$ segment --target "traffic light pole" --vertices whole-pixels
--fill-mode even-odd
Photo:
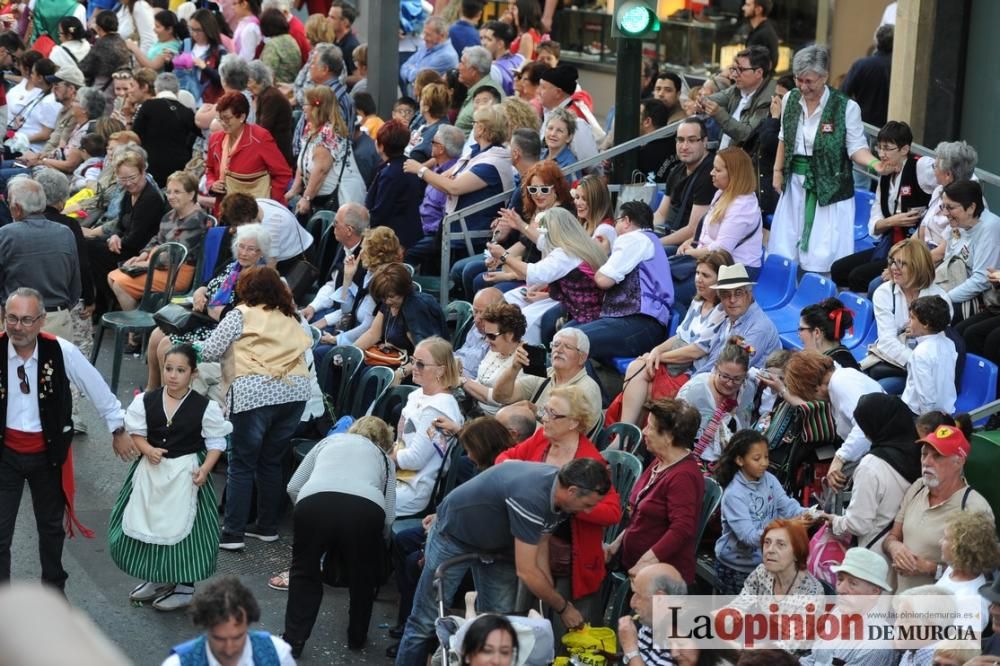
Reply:
[[[639,100],[642,65],[642,39],[617,38],[617,70],[615,100],[614,138],[616,144],[638,137],[640,98]],[[633,149],[615,158],[614,167],[615,181],[620,184],[631,183],[633,171],[638,167],[637,152]]]

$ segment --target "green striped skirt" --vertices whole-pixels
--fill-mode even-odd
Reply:
[[[219,527],[216,495],[210,479],[200,487],[197,498],[197,512],[191,532],[179,543],[167,546],[146,543],[128,536],[122,530],[123,514],[132,492],[132,480],[140,458],[131,466],[111,515],[108,540],[111,557],[118,567],[129,575],[142,580],[165,583],[194,582],[207,579],[215,573],[220,531]],[[199,464],[204,462],[206,452],[198,452]]]

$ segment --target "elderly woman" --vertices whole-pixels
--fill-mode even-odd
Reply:
[[[149,46],[145,46],[133,40],[127,40],[126,44],[138,65],[142,67],[147,67],[159,72],[163,71],[165,67],[181,50],[182,41],[187,38],[186,25],[178,20],[177,16],[172,11],[162,10],[154,15],[154,29],[156,36],[156,41]]]
[[[597,593],[604,578],[602,542],[604,528],[618,523],[621,518],[620,498],[613,489],[595,508],[588,512],[574,515],[572,519],[561,523],[549,539],[549,569],[556,582],[556,588],[592,623],[603,612]],[[510,460],[538,462],[559,467],[575,458],[590,458],[603,461],[602,457],[585,433],[594,416],[580,387],[571,386],[552,390],[540,412],[542,425],[533,436],[497,456],[497,464]],[[559,619],[553,619],[557,640],[567,629]]]
[[[197,110],[195,114],[196,125],[201,129],[214,133],[223,129],[222,124],[218,116],[217,104],[222,95],[229,93],[240,93],[247,99],[248,103],[252,102],[252,94],[248,91],[250,71],[248,63],[237,55],[229,52],[221,57],[218,71],[222,90],[218,99],[213,103],[204,102]],[[256,123],[256,108],[251,104],[246,123]]]
[[[149,155],[151,174],[158,185],[165,186],[168,176],[178,170],[183,170],[191,159],[193,146],[200,135],[195,125],[193,112],[178,99],[179,81],[173,73],[165,72],[156,76],[153,87],[156,92],[156,98],[147,101],[139,107],[132,121],[132,128],[139,136]]]
[[[912,352],[907,334],[909,322],[909,305],[920,297],[937,295],[949,300],[946,292],[935,283],[935,272],[932,256],[925,244],[914,238],[901,240],[889,250],[888,267],[889,279],[877,288],[873,295],[874,316],[877,329],[877,336],[874,353],[880,361],[868,368],[868,374],[879,382],[886,391],[900,395],[905,387],[906,366]]]
[[[304,224],[315,210],[337,210],[342,205],[348,203],[359,203],[364,197],[364,185],[351,151],[351,143],[345,121],[342,116],[335,94],[327,86],[317,86],[307,91],[305,112],[307,119],[302,147],[299,153],[294,180],[284,199],[290,201],[298,195],[295,212]]]
[[[766,610],[775,602],[782,613],[803,613],[807,604],[820,602],[824,593],[823,584],[805,569],[809,552],[809,536],[804,523],[798,520],[779,518],[770,522],[765,528],[761,538],[762,561],[747,577],[738,596],[726,606],[742,612],[774,612]]]
[[[859,546],[881,553],[882,540],[888,533],[906,491],[920,476],[920,461],[919,450],[914,444],[918,437],[909,409],[899,397],[880,393],[861,396],[853,417],[871,444],[869,452],[862,457],[853,475],[853,484],[850,503],[842,515],[821,514],[821,518],[828,522],[835,536],[855,540]]]
[[[414,245],[407,249],[404,261],[416,267],[420,266],[428,273],[439,272],[440,246],[440,238],[438,234],[446,210],[447,194],[429,184],[424,190],[424,197],[419,210],[424,236]],[[435,174],[445,173],[453,167],[462,153],[466,137],[458,128],[445,124],[439,124],[430,143],[431,158],[428,162]]]
[[[733,434],[752,425],[752,410],[756,384],[748,378],[752,348],[741,338],[735,336],[729,339],[719,355],[711,372],[697,374],[684,385],[677,394],[677,398],[687,402],[699,412],[701,421],[694,452],[695,458],[709,469],[713,469]]]
[[[306,61],[300,68],[292,84],[279,84],[279,88],[290,98],[293,104],[302,107],[305,103],[304,93],[316,84],[311,80],[310,70],[321,49],[316,48],[321,45],[332,45],[336,39],[335,29],[332,20],[325,15],[313,14],[306,20],[305,27],[306,38],[311,47]]]
[[[491,107],[477,110],[474,115],[475,121],[471,134],[475,142],[468,157],[460,159],[450,170],[442,174],[435,173],[426,166],[413,159],[407,160],[402,169],[409,174],[415,174],[429,185],[447,194],[445,215],[468,207],[512,188],[514,183],[514,171],[510,161],[510,150],[504,145],[509,137],[505,118],[501,110]],[[466,217],[466,225],[469,230],[483,231],[489,228],[501,206],[500,203]],[[465,242],[459,239],[451,241],[453,258],[457,252],[464,257]],[[484,238],[472,241],[474,250],[481,250],[485,244]]]
[[[979,589],[988,584],[985,574],[992,573],[1000,563],[1000,549],[993,516],[983,512],[960,511],[950,515],[945,524],[941,539],[941,560],[948,566],[934,585],[950,591],[957,596],[978,596]],[[980,596],[982,628],[989,622],[989,601]]]
[[[198,9],[187,21],[190,39],[184,41],[182,51],[172,59],[173,68],[183,87],[194,95],[196,103],[214,104],[223,93],[219,70],[221,59],[227,53],[222,44],[222,36],[216,15],[207,9]]]
[[[412,355],[412,381],[419,389],[410,393],[401,414],[396,447],[390,457],[397,467],[396,514],[402,516],[419,514],[427,508],[441,467],[444,463],[449,447],[448,436],[433,424],[441,416],[459,424],[465,421],[452,391],[459,385],[460,372],[450,342],[434,335],[418,343]]]
[[[274,84],[273,71],[269,65],[259,59],[248,63],[248,79],[247,88],[254,98],[252,104],[255,123],[270,133],[289,166],[295,165],[292,155],[292,137],[294,126],[291,107],[287,98]]]
[[[941,206],[942,193],[945,187],[955,182],[975,179],[974,173],[978,159],[978,155],[975,149],[964,141],[940,142],[935,149],[933,173],[937,184],[931,195],[930,201],[924,214],[917,232],[919,238],[927,244],[931,251],[935,264],[940,263],[943,258],[952,234],[947,216]]]
[[[695,581],[695,560],[699,519],[704,491],[704,479],[698,463],[691,450],[699,427],[699,415],[695,409],[683,401],[664,399],[648,403],[649,418],[643,432],[646,447],[653,459],[637,480],[629,498],[629,524],[614,542],[605,547],[607,559],[617,557],[621,567],[632,575],[645,566],[662,562],[673,565],[689,585]]]
[[[251,267],[241,272],[235,289],[241,302],[223,318],[207,340],[197,345],[202,362],[222,361],[228,417],[234,428],[228,466],[227,495],[220,548],[231,551],[243,549],[245,535],[265,541],[275,541],[282,503],[282,462],[310,394],[309,373],[303,355],[312,342],[300,324],[291,295],[276,271],[268,267]],[[247,526],[255,480],[257,493],[257,523]]]
[[[195,312],[203,312],[217,322],[240,302],[235,288],[241,273],[244,269],[265,264],[270,254],[271,237],[261,224],[248,224],[237,227],[232,242],[232,256],[236,258],[229,263],[209,282],[195,290],[192,300],[192,307]],[[172,338],[157,327],[152,333],[149,342],[149,350],[155,350],[155,354],[149,354],[147,358],[148,371],[147,390],[161,385],[161,371],[165,354],[174,344],[182,342],[194,343],[206,340],[211,334],[214,327],[203,326]]]
[[[179,269],[175,279],[174,288],[178,293],[184,293],[190,286],[194,275],[195,267],[202,252],[202,242],[211,220],[197,203],[197,181],[189,172],[177,171],[167,179],[166,196],[170,209],[160,222],[159,230],[139,254],[123,263],[122,268],[134,267],[150,269],[149,263],[158,246],[168,242],[182,243],[188,250],[186,261]],[[107,280],[123,311],[135,310],[145,287],[146,274],[131,276],[118,269],[108,274]],[[155,292],[164,292],[167,286],[168,269],[154,266],[152,287]]]
[[[293,82],[302,64],[302,53],[296,41],[289,33],[289,24],[281,10],[272,7],[264,11],[260,17],[260,29],[264,39],[264,47],[260,54],[260,60],[273,70],[275,80],[279,83],[289,83]]]
[[[803,349],[817,351],[832,358],[839,366],[860,369],[857,361],[849,349],[842,344],[843,338],[854,325],[853,314],[839,299],[831,297],[816,304],[810,305],[801,310],[798,333]]]
[[[507,301],[518,306],[527,318],[529,332],[525,339],[532,344],[547,344],[555,334],[557,321],[561,317],[581,323],[593,322],[600,316],[603,294],[594,281],[594,276],[607,260],[606,252],[586,231],[570,211],[556,207],[543,212],[538,217],[539,227],[545,229],[545,253],[539,262],[527,263],[517,255],[494,243],[488,244],[488,251],[498,260],[502,258],[505,269],[526,282],[527,288],[523,294],[520,290],[510,290],[504,295]]]
[[[577,118],[575,114],[561,107],[552,111],[545,130],[541,159],[552,159],[563,169],[577,161],[577,156],[572,152],[571,144],[577,128]],[[569,179],[570,174],[566,174]]]
[[[270,133],[258,125],[246,123],[250,105],[241,93],[226,93],[215,106],[224,131],[213,134],[210,139],[206,167],[206,184],[217,200],[217,204],[227,192],[242,192],[258,198],[270,198],[280,202],[291,178],[291,170]]]
[[[94,30],[97,38],[89,52],[79,63],[79,68],[90,85],[104,92],[107,108],[113,107],[115,98],[114,88],[110,85],[113,73],[130,66],[131,54],[121,35],[118,34],[119,22],[114,12],[102,11],[97,13],[93,19]]]
[[[295,506],[293,522],[294,538],[286,608],[284,638],[296,654],[300,653],[315,624],[323,597],[323,559],[327,556],[326,567],[335,567],[349,582],[349,620],[347,632],[348,645],[352,650],[361,648],[366,642],[381,562],[395,515],[396,474],[387,454],[393,449],[392,429],[378,417],[364,416],[354,423],[346,434],[336,434],[321,440],[305,457],[288,484],[287,491]],[[328,553],[336,553],[335,562]]]
[[[413,214],[419,207],[423,198],[425,186],[414,170],[404,169],[404,151],[409,142],[410,132],[406,125],[398,120],[391,120],[382,126],[375,137],[378,150],[384,161],[378,168],[374,181],[368,191],[365,203],[370,212],[372,226],[388,225],[395,231],[403,246],[407,248],[414,246],[422,237],[422,228]]]
[[[843,440],[834,457],[827,476],[827,483],[836,490],[842,489],[855,466],[869,450],[870,443],[855,418],[855,411],[862,396],[884,392],[877,382],[858,370],[837,366],[830,357],[815,351],[803,351],[795,354],[786,366],[783,384],[764,377],[760,379],[792,406],[799,406],[815,400],[827,400],[832,407],[836,428],[836,434]]]
[[[714,289],[720,267],[732,265],[732,258],[727,251],[714,251],[701,258],[695,272],[695,297],[674,335],[631,363],[625,373],[626,382],[621,395],[621,421],[641,426],[645,420],[644,406],[647,400],[676,397],[678,391],[688,380],[695,361],[707,355],[706,348],[725,321],[725,312],[720,303],[718,291]]]
[[[433,149],[432,142],[439,127],[447,123],[447,113],[450,100],[450,95],[446,86],[442,83],[432,83],[423,87],[419,98],[421,123],[411,131],[410,141],[404,152],[406,156],[419,162],[426,163],[432,156]]]
[[[120,214],[116,222],[105,227],[97,227],[86,231],[90,261],[98,293],[98,307],[105,306],[111,303],[107,276],[122,262],[136,256],[157,233],[159,222],[165,213],[165,205],[156,188],[147,177],[147,165],[144,155],[130,149],[121,155],[115,168],[117,183],[122,190]]]
[[[368,290],[378,307],[369,329],[354,341],[354,345],[365,350],[376,344],[386,343],[410,354],[415,350],[415,346],[428,337],[447,335],[447,327],[443,312],[436,298],[428,294],[414,290],[412,279],[408,271],[402,264],[392,263],[372,277]]]
[[[941,199],[941,206],[952,229],[960,232],[960,237],[950,244],[945,254],[940,271],[946,272],[946,280],[937,279],[938,284],[943,284],[950,301],[956,309],[956,317],[962,319],[969,318],[981,309],[985,292],[992,290],[990,277],[1000,265],[1000,217],[986,209],[981,186],[977,181],[968,180],[949,184],[944,188]]]
[[[787,93],[782,102],[782,124],[774,167],[773,187],[781,194],[773,219],[769,242],[769,251],[798,261],[803,270],[828,274],[834,261],[853,253],[854,188],[852,176],[852,163],[881,173],[886,168],[870,151],[865,140],[860,108],[857,103],[827,84],[830,65],[830,52],[826,46],[810,45],[797,52],[793,59],[793,69],[798,87]]]

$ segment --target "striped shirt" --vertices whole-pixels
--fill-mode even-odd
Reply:
[[[659,649],[654,646],[653,641],[652,630],[646,626],[641,626],[638,631],[637,637],[638,643],[638,649],[640,657],[646,666],[671,666],[677,663],[673,658],[669,649]]]

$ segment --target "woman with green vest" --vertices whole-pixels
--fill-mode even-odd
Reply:
[[[782,101],[782,118],[773,176],[773,186],[781,195],[772,223],[768,252],[797,260],[803,270],[829,275],[833,261],[853,253],[854,193],[852,162],[880,173],[886,168],[869,150],[864,134],[860,107],[845,95],[827,85],[830,61],[829,48],[813,44],[797,52],[793,59],[793,70],[798,87],[788,92]]]

